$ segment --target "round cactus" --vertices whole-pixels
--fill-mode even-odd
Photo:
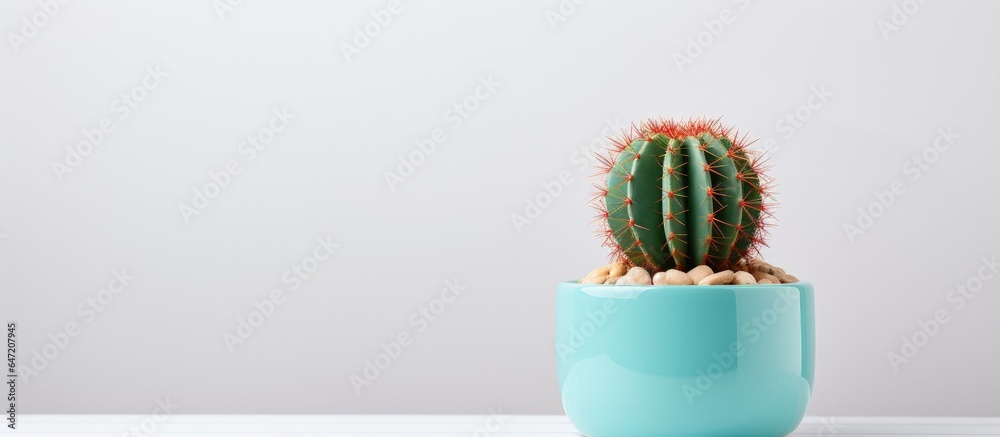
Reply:
[[[651,119],[634,126],[614,141],[608,155],[598,155],[600,174],[604,179],[593,202],[600,212],[601,235],[613,250],[612,257],[656,272],[673,268],[685,270],[704,263],[716,271],[733,268],[740,259],[756,253],[765,240],[769,200],[768,185],[771,181],[763,172],[763,159],[747,148],[747,140],[716,120],[694,119],[683,121]]]

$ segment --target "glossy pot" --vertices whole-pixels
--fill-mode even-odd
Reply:
[[[813,287],[808,283],[731,286],[641,286],[585,285],[567,281],[557,286],[556,325],[556,345],[558,378],[564,410],[573,424],[584,434],[591,437],[668,436],[782,436],[791,433],[801,421],[813,388],[815,349]]]

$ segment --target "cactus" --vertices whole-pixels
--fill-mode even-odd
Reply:
[[[635,126],[614,141],[608,155],[598,155],[600,174],[604,179],[592,203],[599,210],[600,234],[613,250],[612,257],[656,272],[674,268],[685,270],[704,263],[716,271],[734,268],[739,260],[757,253],[765,241],[769,202],[768,177],[761,172],[765,170],[762,158],[748,149],[746,139],[716,120],[694,119],[683,121],[650,119]]]

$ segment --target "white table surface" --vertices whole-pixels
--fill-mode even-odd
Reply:
[[[497,430],[489,416],[463,415],[177,415],[164,416],[159,423],[150,415],[18,415],[18,430],[12,433],[5,428],[9,435],[55,436],[85,436],[89,437],[129,435],[130,428],[137,430],[139,435],[166,436],[250,436],[259,437],[282,436],[358,436],[371,437],[392,436],[447,437],[470,436],[515,437],[557,436],[579,436],[565,416],[549,415],[500,415],[503,422]],[[852,436],[1000,436],[1000,418],[828,417],[807,417],[792,436]],[[139,426],[145,422],[145,434]]]

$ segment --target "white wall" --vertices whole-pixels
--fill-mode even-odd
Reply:
[[[22,365],[73,322],[78,334],[21,388],[23,412],[146,412],[166,396],[184,412],[373,413],[484,413],[489,407],[517,413],[561,413],[554,372],[553,293],[556,281],[580,276],[603,261],[605,253],[591,235],[587,177],[591,171],[578,152],[606,133],[604,126],[654,116],[718,115],[771,146],[781,205],[767,257],[817,286],[818,354],[814,415],[1000,415],[999,280],[987,282],[960,307],[954,287],[975,277],[982,259],[1000,252],[995,195],[1000,64],[1000,3],[967,1],[926,3],[885,37],[878,22],[890,22],[899,1],[799,2],[585,2],[551,27],[548,13],[558,2],[409,2],[349,63],[342,48],[385,2],[247,1],[220,17],[209,1],[130,2],[104,0],[64,4],[26,43],[14,37],[41,7],[33,0],[0,3],[0,27],[10,43],[1,52],[0,259],[1,318],[18,321]],[[413,342],[358,396],[348,378],[402,332]],[[232,353],[223,339],[275,288],[288,292],[283,304]],[[950,320],[910,361],[894,370],[887,357],[940,309]],[[188,224],[178,209],[232,160],[242,169]],[[853,242],[842,228],[896,181],[905,192]],[[104,120],[111,133],[61,181],[52,166]],[[436,130],[443,141],[393,192],[384,177]],[[568,180],[555,200],[518,233],[510,218],[561,174]],[[327,235],[338,246],[316,269],[295,292],[285,271],[303,262]],[[274,108],[295,115],[251,161],[240,141],[270,124]],[[429,305],[453,277],[466,291],[424,330],[419,308]],[[918,175],[911,160],[932,149],[939,129],[952,129],[959,137]],[[707,27],[723,31],[680,70],[674,58]],[[831,94],[796,127],[780,120],[808,102],[814,88]],[[490,78],[500,85],[479,89],[478,108],[458,125],[451,110]],[[118,295],[100,292],[116,268],[134,277]],[[151,91],[133,90],[157,65],[165,76]],[[125,114],[121,93],[147,97]],[[102,312],[88,310],[87,299],[110,298]]]

